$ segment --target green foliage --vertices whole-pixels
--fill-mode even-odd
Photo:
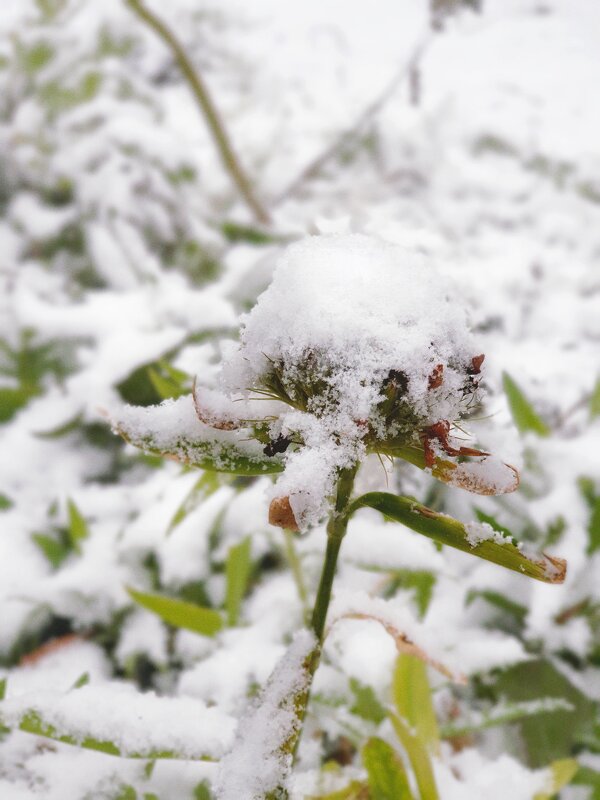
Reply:
[[[6,494],[0,493],[0,511],[4,511],[9,509],[13,506],[13,502]]]
[[[438,542],[466,552],[541,581],[555,583],[564,580],[564,562],[544,556],[537,559],[530,558],[520,551],[517,546],[508,540],[504,543],[499,543],[491,539],[485,540],[472,546],[469,541],[469,534],[463,523],[427,508],[413,499],[380,492],[372,492],[358,498],[350,505],[349,514],[363,507],[374,508],[390,519],[398,522]]]
[[[206,471],[199,477],[190,491],[176,511],[168,526],[167,534],[170,534],[183,520],[187,515],[203,501],[207,499],[219,489],[223,485],[224,479],[218,472]]]
[[[405,770],[401,760],[390,745],[382,739],[374,737],[368,740],[362,750],[362,760],[368,775],[369,794],[371,800],[413,800]]]
[[[593,480],[587,477],[583,477],[579,479],[579,486],[581,493],[589,508],[589,519],[587,528],[588,536],[588,553],[591,554],[600,548],[600,491],[596,491],[596,486]]]
[[[152,593],[145,593],[129,588],[127,590],[130,596],[134,601],[147,610],[157,615],[167,623],[175,627],[189,630],[207,636],[214,636],[223,626],[222,614],[214,609],[201,607],[194,604],[164,595]]]
[[[251,537],[247,537],[238,544],[230,548],[225,565],[226,583],[225,608],[227,615],[227,622],[231,627],[237,624],[243,598],[245,594],[252,569],[251,554]]]
[[[515,666],[503,671],[496,681],[494,691],[496,697],[501,697],[510,703],[538,700],[542,698],[559,698],[571,705],[571,710],[560,709],[526,717],[517,723],[520,735],[525,747],[530,766],[537,768],[576,753],[581,738],[592,732],[592,724],[597,714],[595,704],[568,681],[566,677],[547,661],[533,660]]]
[[[394,704],[401,717],[409,724],[417,738],[432,752],[437,752],[439,748],[439,733],[437,721],[432,701],[431,692],[427,675],[426,666],[422,660],[410,654],[400,654],[397,659],[393,679],[393,694]]]
[[[577,761],[573,759],[563,759],[554,761],[550,764],[549,768],[551,776],[548,791],[536,794],[533,800],[550,800],[565,786],[570,783],[577,772],[579,766]]]
[[[87,524],[74,502],[70,498],[67,503],[68,513],[68,526],[67,530],[70,543],[74,551],[80,554],[81,550],[81,543],[89,536],[89,532]]]
[[[591,419],[595,419],[596,417],[600,416],[600,376],[596,382],[589,401],[589,411]]]
[[[72,542],[68,540],[64,531],[57,529],[54,536],[46,534],[36,533],[32,534],[32,539],[44,555],[52,567],[57,569],[69,555],[73,550]]]
[[[377,697],[373,689],[369,686],[362,683],[357,678],[351,678],[349,684],[351,690],[354,696],[354,704],[350,707],[351,712],[365,720],[378,725],[386,718],[386,710]]]
[[[528,399],[513,379],[505,372],[503,375],[503,384],[515,425],[522,434],[530,431],[540,436],[545,437],[550,434],[550,430],[547,424],[541,419]]]

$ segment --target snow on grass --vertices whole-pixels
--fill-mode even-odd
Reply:
[[[218,758],[229,747],[236,721],[218,709],[208,707],[198,699],[179,697],[159,697],[153,692],[141,693],[125,683],[112,682],[85,686],[66,693],[49,692],[41,690],[7,698],[0,706],[0,718],[5,726],[17,728],[25,718],[33,716],[39,717],[44,725],[51,726],[57,737],[66,736],[80,743],[89,738],[114,745],[124,756],[138,756],[142,754],[152,758],[152,753],[167,752],[181,758],[199,759]]]

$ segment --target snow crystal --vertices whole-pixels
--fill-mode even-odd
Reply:
[[[291,768],[292,755],[284,751],[285,745],[298,729],[299,723],[294,701],[308,686],[306,660],[317,644],[312,632],[304,630],[297,633],[290,647],[276,666],[258,702],[240,721],[232,751],[221,761],[214,789],[219,800],[258,800],[284,784]]]
[[[471,547],[475,547],[485,541],[491,541],[500,544],[506,544],[512,541],[487,523],[469,522],[464,525],[465,530],[467,534],[466,539]]]

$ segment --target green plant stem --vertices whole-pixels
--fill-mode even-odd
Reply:
[[[325,626],[337,561],[343,538],[346,532],[348,521],[347,511],[356,473],[357,467],[340,471],[338,482],[335,505],[328,522],[327,529],[327,547],[319,586],[312,616],[311,627],[319,643],[322,644]]]
[[[171,51],[184,77],[187,81],[214,140],[223,164],[226,170],[258,222],[267,225],[271,222],[268,213],[253,191],[251,183],[242,166],[234,150],[226,129],[203,79],[191,63],[182,46],[170,29],[151,11],[139,0],[124,0],[134,13],[151,28],[155,31]]]
[[[288,745],[295,758],[302,731],[303,723],[310,696],[312,681],[319,664],[325,630],[325,626],[338,557],[343,538],[346,532],[348,521],[348,509],[358,465],[341,471],[338,479],[335,504],[330,516],[327,527],[327,546],[319,585],[311,619],[311,627],[318,643],[311,656],[307,665],[308,683],[305,693],[298,699],[297,714],[300,724],[293,740]]]
[[[288,529],[284,529],[284,544],[287,559],[291,569],[299,598],[306,614],[308,606],[308,597],[300,560],[294,544],[294,533]]]

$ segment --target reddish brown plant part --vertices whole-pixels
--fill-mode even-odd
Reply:
[[[437,364],[434,368],[430,374],[428,380],[428,389],[433,390],[438,388],[442,386],[443,381],[444,365],[442,364]]]
[[[471,359],[471,364],[467,370],[467,374],[472,376],[480,374],[482,365],[485,358],[484,353],[479,355],[475,356]]]
[[[229,431],[238,429],[240,426],[240,422],[215,415],[201,405],[196,390],[196,379],[194,378],[192,390],[192,395],[194,406],[198,419],[203,423],[213,428],[220,430],[225,430]]]
[[[486,456],[490,454],[473,448],[465,447],[454,448],[449,442],[450,424],[447,420],[441,420],[436,423],[424,429],[421,436],[424,450],[425,465],[431,469],[435,463],[436,455],[433,443],[436,440],[446,454],[452,456]]]
[[[269,523],[275,526],[297,532],[299,531],[299,527],[292,509],[289,497],[285,496],[272,499],[269,508]]]
[[[19,662],[19,666],[30,666],[35,664],[47,656],[66,647],[68,647],[76,642],[82,641],[82,636],[75,634],[68,634],[54,638],[46,642],[32,651],[23,655]]]

